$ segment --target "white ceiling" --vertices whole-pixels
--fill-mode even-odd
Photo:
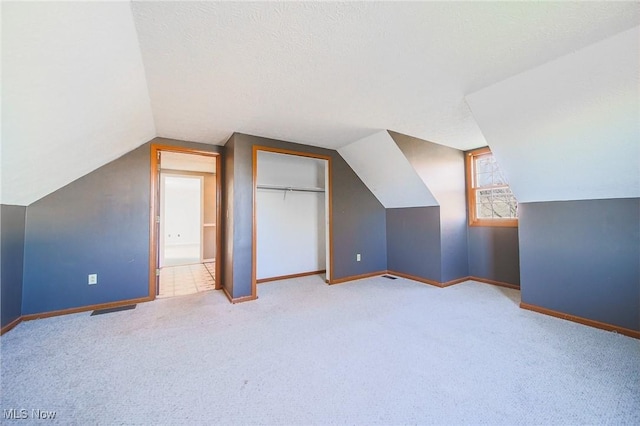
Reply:
[[[640,2],[410,2],[286,2],[132,2],[2,2],[2,203],[27,205],[157,136],[221,144],[235,131],[337,149],[385,128],[461,149],[487,144],[464,98],[468,94],[640,24]]]
[[[640,197],[640,27],[636,27],[607,39],[481,90],[466,97],[482,129],[497,160],[506,174],[514,194],[519,202]]]
[[[257,2],[133,2],[132,7],[147,77],[156,127],[160,136],[221,145],[235,131],[332,148],[338,148],[384,128],[465,150],[487,144],[464,100],[464,95],[639,24],[640,3],[558,2],[416,2],[412,3],[380,2]]]
[[[387,130],[383,130],[337,149],[339,153],[378,200],[386,208],[399,208],[425,206],[439,206],[438,202],[428,187],[395,142]]]
[[[144,70],[129,3],[47,2],[2,2],[2,204],[27,205],[37,200],[146,142],[156,135]]]

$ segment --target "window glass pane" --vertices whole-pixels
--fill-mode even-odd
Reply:
[[[491,190],[479,190],[476,192],[477,212],[477,218],[492,218],[492,209],[491,205],[492,201],[492,195]]]
[[[493,209],[492,213],[494,218],[510,218],[510,208],[508,204],[508,203],[496,200],[493,204]]]
[[[491,186],[493,183],[493,178],[492,173],[478,173],[476,176],[476,186],[479,187]]]
[[[494,188],[492,189],[484,189],[476,191],[476,209],[478,219],[503,218],[517,218],[517,203],[515,198],[509,188]]]
[[[478,218],[492,218],[492,209],[490,204],[478,204],[477,207],[477,213],[476,213]]]
[[[487,189],[485,190],[478,190],[477,193],[476,200],[478,204],[490,204],[492,199],[492,191],[491,189]]]
[[[491,155],[485,155],[476,158],[475,163],[475,187],[482,187],[496,185],[506,185],[507,183],[503,174],[500,170],[493,156]]]
[[[508,185],[507,179],[499,167],[492,153],[487,151],[483,151],[476,154],[472,154],[468,157],[469,161],[466,166],[471,168],[471,178],[468,202],[472,202],[471,192],[475,193],[475,206],[470,206],[470,209],[475,209],[475,219],[517,219],[518,211],[518,206],[515,198]]]
[[[506,180],[503,174],[500,170],[495,170],[493,174],[492,175],[492,184],[495,185],[503,185],[507,184]]]
[[[476,158],[476,168],[475,166],[476,173],[492,173],[493,171],[495,160],[494,162],[493,156],[483,156]]]

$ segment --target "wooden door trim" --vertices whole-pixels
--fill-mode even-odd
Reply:
[[[253,188],[252,201],[252,244],[251,297],[257,298],[257,239],[256,206],[257,184],[257,159],[258,151],[262,151],[319,159],[327,161],[328,187],[324,189],[328,200],[328,216],[329,237],[327,243],[329,246],[329,262],[330,272],[326,278],[330,283],[334,274],[333,247],[333,218],[332,214],[333,210],[332,203],[332,158],[331,156],[291,150],[258,145],[253,145],[252,150],[252,184]]]
[[[149,296],[150,300],[155,300],[156,296],[156,274],[159,236],[157,234],[156,229],[155,218],[159,213],[158,196],[157,198],[159,172],[158,167],[158,153],[163,151],[205,156],[214,157],[216,168],[216,240],[215,271],[215,289],[222,289],[221,270],[221,228],[220,224],[222,215],[221,210],[221,179],[219,179],[221,167],[221,157],[220,153],[184,147],[160,144],[151,144],[150,155],[151,162],[150,179],[150,205],[149,222],[150,226],[149,251]]]

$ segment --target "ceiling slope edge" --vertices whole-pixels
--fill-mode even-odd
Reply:
[[[465,97],[474,117],[505,174],[518,201],[525,202],[628,198],[640,197],[640,79],[640,27],[635,27],[604,40],[502,81]]]
[[[382,130],[338,149],[339,153],[373,194],[385,208],[399,208],[433,206],[439,206],[438,202],[387,131]]]
[[[447,216],[465,215],[465,177],[464,154],[461,150],[389,130],[390,135],[402,153],[430,191],[443,210],[447,210]]]
[[[10,2],[2,6],[3,39],[2,54],[3,120],[2,133],[2,203],[27,206],[144,144],[157,136],[140,48],[130,5],[126,2],[88,3],[50,3]]]

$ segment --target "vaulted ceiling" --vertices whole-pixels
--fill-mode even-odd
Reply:
[[[417,2],[411,3],[367,2],[328,3],[324,2],[250,3],[224,2],[191,3],[169,2],[133,2],[132,7],[148,81],[152,107],[159,135],[209,143],[223,143],[233,131],[337,148],[384,128],[459,148],[479,147],[486,143],[464,100],[464,95],[639,24],[638,4],[522,2],[500,3]]]
[[[221,145],[235,131],[337,149],[386,128],[456,148],[467,149],[488,144],[464,97],[640,24],[640,5],[636,2],[425,2],[414,3],[360,2],[334,3],[314,2],[130,2],[101,3],[87,2],[2,3],[2,203],[26,205],[157,136]]]

